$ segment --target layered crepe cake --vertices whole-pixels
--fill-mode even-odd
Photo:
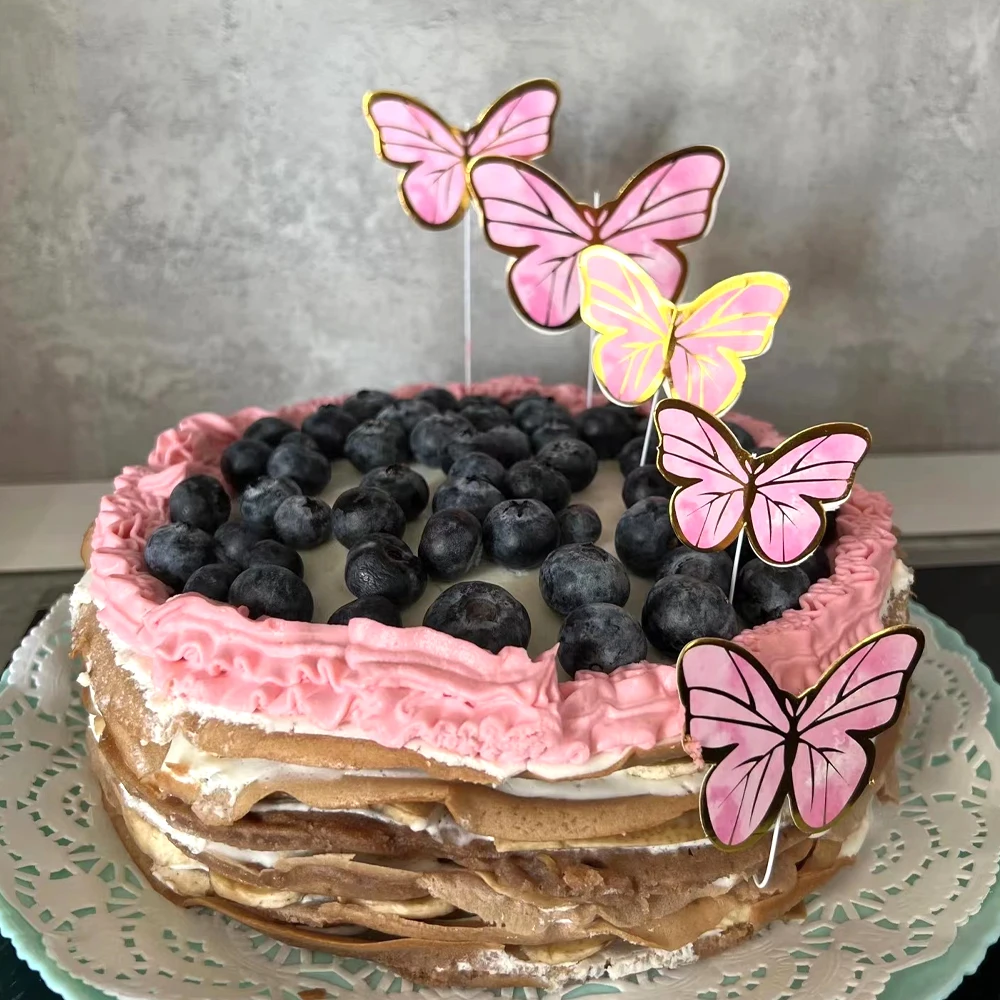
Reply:
[[[866,792],[828,833],[810,838],[790,826],[781,833],[773,875],[763,890],[754,884],[768,860],[768,836],[743,851],[721,852],[706,838],[698,815],[698,792],[704,772],[695,748],[682,746],[683,716],[670,659],[650,647],[646,660],[607,672],[582,670],[569,680],[557,658],[561,620],[539,598],[537,570],[517,572],[483,561],[470,576],[502,585],[531,615],[531,639],[495,652],[421,625],[426,608],[448,585],[433,581],[396,627],[359,617],[344,625],[324,624],[332,611],[352,598],[344,583],[345,548],[335,540],[302,554],[315,608],[311,622],[247,617],[247,609],[170,589],[146,571],[145,539],[168,519],[169,493],[193,474],[219,475],[221,455],[264,410],[246,410],[227,418],[201,413],[160,435],[146,465],[123,469],[83,545],[88,570],[72,597],[74,642],[85,666],[79,681],[92,719],[87,743],[109,815],[131,856],[157,890],[176,904],[211,908],[294,945],[378,962],[417,982],[441,985],[546,987],[688,963],[736,945],[773,920],[797,916],[803,899],[851,862],[863,843],[873,798],[892,796],[897,727],[879,736],[874,776]],[[804,691],[847,648],[884,626],[905,621],[911,575],[898,557],[888,500],[859,486],[839,512],[825,545],[831,568],[790,611],[736,636],[789,691]],[[615,526],[624,510],[620,464],[605,459],[591,484],[572,498],[596,509],[604,527],[598,544],[613,553]],[[584,390],[510,376],[473,387],[503,403],[536,391],[577,414],[584,408]],[[322,495],[329,502],[360,480],[360,472],[340,458]],[[765,450],[782,440],[772,427],[733,416]],[[633,575],[627,609],[638,617],[651,581]],[[278,412],[295,427],[324,400]],[[426,512],[407,526],[405,537],[415,552]],[[423,469],[432,491],[445,474]]]

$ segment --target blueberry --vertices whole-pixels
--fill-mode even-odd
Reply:
[[[537,460],[561,473],[568,481],[573,492],[585,489],[593,480],[598,470],[598,457],[593,448],[583,441],[573,438],[564,438],[545,445],[538,453]]]
[[[175,591],[181,590],[188,579],[195,570],[214,561],[214,544],[211,535],[200,529],[181,523],[172,523],[159,527],[148,536],[144,552],[145,563],[149,573]]]
[[[303,421],[302,430],[314,440],[322,453],[330,460],[342,457],[348,434],[357,426],[358,421],[340,407],[332,404],[325,404]]]
[[[532,446],[536,452],[552,442],[568,438],[578,438],[578,432],[575,424],[570,420],[563,419],[550,421],[542,425],[532,432],[530,438]]]
[[[567,505],[571,499],[572,489],[566,476],[548,464],[536,459],[527,459],[514,464],[507,472],[508,493],[514,499],[536,499],[542,501],[554,511],[558,511]]]
[[[393,497],[402,509],[406,520],[413,520],[426,508],[429,498],[429,490],[426,480],[417,472],[408,466],[400,463],[373,469],[366,473],[361,481],[361,486],[381,489]]]
[[[457,583],[447,589],[431,604],[423,618],[424,626],[472,643],[495,654],[510,646],[525,647],[530,639],[531,629],[530,619],[524,606],[507,591],[496,585],[477,581]]]
[[[674,575],[681,575],[716,584],[728,595],[732,579],[733,565],[731,557],[724,551],[704,552],[681,546],[669,552],[658,571],[657,578]]]
[[[502,463],[496,458],[486,453],[473,451],[465,453],[454,461],[449,469],[449,476],[456,479],[471,476],[487,480],[503,493],[507,488],[506,471]]]
[[[363,389],[344,399],[341,405],[343,409],[359,423],[372,419],[383,409],[394,402],[394,397],[384,391],[367,389]]]
[[[841,508],[826,511],[826,526],[823,538],[821,542],[821,548],[825,548],[829,545],[833,544],[839,537],[837,526],[837,521]]]
[[[320,498],[301,496],[292,496],[283,501],[275,512],[274,521],[275,533],[279,541],[295,549],[312,549],[328,541],[332,533],[332,512],[330,506]]]
[[[273,531],[273,519],[278,506],[288,497],[302,494],[302,490],[296,482],[286,478],[264,478],[245,489],[239,500],[241,518],[245,522]]]
[[[225,563],[209,563],[195,570],[189,577],[183,588],[184,593],[197,593],[212,600],[224,603],[228,601],[228,595],[231,585],[241,571],[239,567]]]
[[[633,616],[614,604],[593,604],[579,607],[566,617],[559,635],[558,660],[563,669],[573,677],[580,670],[597,670],[609,673],[617,667],[642,662],[646,657],[648,649],[646,638],[639,623]]]
[[[300,577],[284,567],[273,564],[251,566],[238,575],[229,590],[229,603],[236,607],[247,607],[250,619],[256,619],[264,616],[294,621],[311,621],[313,613],[313,598],[309,589]]]
[[[229,445],[223,452],[220,463],[222,475],[235,491],[241,492],[247,487],[266,475],[267,463],[273,449],[263,441],[248,439],[241,439]]]
[[[558,420],[571,421],[571,415],[566,408],[550,399],[542,397],[529,397],[515,406],[512,412],[513,420],[522,431],[529,435],[545,424]]]
[[[434,512],[452,509],[466,509],[482,522],[493,508],[505,499],[504,494],[486,479],[472,476],[457,478],[449,478],[435,492],[433,503]]]
[[[629,440],[619,452],[617,458],[622,475],[626,477],[635,469],[639,467],[645,440],[644,434]],[[653,451],[653,442],[650,443],[649,454]]]
[[[565,545],[575,543],[586,543],[595,542],[599,539],[603,529],[599,514],[591,507],[584,504],[572,504],[557,513],[557,519],[559,526],[559,545]]]
[[[629,412],[612,404],[583,410],[577,417],[577,425],[582,439],[591,445],[600,460],[615,458],[636,432]]]
[[[443,387],[430,387],[419,392],[416,397],[431,403],[438,411],[444,412],[458,409],[458,402],[455,396],[447,389]]]
[[[479,565],[482,557],[482,526],[474,514],[467,510],[455,508],[440,511],[431,516],[425,524],[418,548],[419,556],[433,578],[448,581],[460,579]]]
[[[468,394],[457,400],[457,406],[460,412],[469,407],[484,404],[492,404],[497,402],[494,397],[483,394]]]
[[[517,462],[532,457],[532,448],[528,435],[517,427],[512,425],[501,425],[476,436],[473,442],[474,446],[479,445],[483,451],[496,457],[505,467],[509,467]]]
[[[332,533],[341,544],[349,549],[366,537],[376,533],[385,533],[401,537],[405,529],[406,519],[402,509],[392,496],[383,490],[371,487],[356,487],[344,491],[337,498],[332,507]]]
[[[212,534],[221,525],[228,521],[231,510],[230,497],[217,479],[208,475],[194,475],[180,482],[171,492],[169,499],[169,512],[171,521],[184,523]]]
[[[435,415],[438,411],[432,404],[424,400],[416,399],[405,399],[403,400],[395,400],[378,412],[376,419],[385,420],[393,420],[402,425],[408,437],[418,422],[429,416]]]
[[[410,456],[406,433],[401,424],[393,420],[384,420],[372,419],[359,424],[348,436],[345,445],[344,452],[349,461],[360,471],[365,472],[377,467],[406,462]]]
[[[290,445],[298,447],[302,447],[316,451],[320,450],[317,442],[312,436],[305,432],[301,431],[292,431],[285,435],[281,440],[280,445]]]
[[[419,463],[432,467],[441,467],[447,455],[448,446],[457,434],[463,431],[473,433],[474,429],[470,423],[457,413],[447,412],[426,417],[415,426],[409,437],[409,448]]]
[[[740,631],[739,620],[725,593],[715,584],[681,575],[671,575],[659,579],[648,592],[642,611],[642,627],[650,643],[664,654],[675,658],[686,644],[694,639],[707,636],[730,639]]]
[[[749,626],[757,626],[781,617],[785,611],[798,607],[800,598],[809,589],[810,581],[805,571],[800,566],[784,567],[772,566],[758,559],[751,559],[738,574],[735,598],[735,606],[740,615]]]
[[[552,511],[542,502],[532,499],[508,500],[498,504],[491,510],[483,524],[484,549],[488,556],[501,565],[511,569],[529,569],[540,565],[544,559],[557,545],[559,532],[558,521]]]
[[[831,566],[829,558],[822,545],[802,562],[797,565],[805,572],[811,583],[815,583],[820,579],[829,577],[831,573]]]
[[[627,602],[630,592],[629,577],[621,563],[607,551],[591,544],[574,543],[557,548],[546,557],[539,571],[539,587],[543,600],[556,613],[565,615],[582,605],[604,603],[622,606]]]
[[[727,421],[723,421],[728,428],[732,433],[741,447],[745,450],[752,453],[756,451],[758,447],[757,442],[751,433],[735,422]]]
[[[244,570],[249,564],[250,551],[255,543],[272,536],[272,531],[268,527],[247,522],[228,522],[219,527],[214,534],[215,557],[218,561],[227,563]]]
[[[332,614],[328,620],[329,625],[347,625],[349,621],[358,618],[371,620],[392,627],[402,627],[402,621],[399,609],[385,597],[377,596],[359,598],[343,605]]]
[[[304,566],[301,557],[294,549],[274,539],[265,539],[255,544],[250,551],[248,568],[263,565],[274,565],[281,566],[300,577],[304,577]]]
[[[420,560],[400,538],[386,534],[375,534],[356,544],[349,550],[345,566],[345,582],[349,591],[358,598],[380,596],[401,607],[406,607],[414,603],[424,591],[427,581],[427,572]]]
[[[625,479],[622,490],[622,499],[626,508],[631,507],[638,502],[651,496],[657,496],[669,499],[674,491],[674,486],[663,477],[656,466],[647,464],[638,467],[628,474]]]
[[[491,401],[464,406],[460,410],[462,416],[474,425],[477,431],[487,431],[495,427],[509,424],[513,421],[510,412],[498,403]]]
[[[246,439],[260,441],[273,448],[277,446],[286,434],[297,429],[284,419],[273,416],[266,416],[260,418],[249,425],[242,436]]]
[[[615,547],[619,558],[632,573],[642,577],[653,578],[670,549],[678,544],[670,521],[669,501],[662,497],[653,496],[640,501],[626,510],[619,520],[615,533]]]
[[[331,476],[331,466],[329,460],[316,448],[305,447],[300,445],[282,443],[273,452],[268,462],[268,474],[275,478],[286,478],[296,482],[305,494],[315,494],[321,492],[329,483]]]
[[[530,399],[541,399],[546,398],[551,402],[551,397],[543,397],[538,391],[532,390],[522,395],[514,397],[505,401],[504,405],[512,412],[523,402]]]

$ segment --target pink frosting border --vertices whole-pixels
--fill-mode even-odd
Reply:
[[[249,407],[229,417],[197,413],[159,436],[146,466],[126,467],[116,479],[114,493],[103,498],[93,530],[90,585],[101,623],[124,645],[150,662],[153,687],[159,695],[274,719],[297,718],[328,732],[348,729],[393,749],[417,741],[425,746],[505,766],[531,763],[581,765],[598,752],[620,754],[680,740],[683,720],[673,667],[642,662],[610,674],[584,673],[567,682],[558,682],[554,648],[533,660],[522,648],[508,648],[495,656],[466,642],[420,627],[397,629],[358,619],[346,626],[249,619],[240,611],[190,594],[168,598],[165,587],[145,572],[142,553],[148,533],[167,520],[166,500],[175,483],[196,472],[217,473],[221,453],[251,422],[269,411]],[[857,488],[837,519],[839,536],[832,546],[833,575],[810,589],[799,609],[737,638],[769,668],[780,685],[796,692],[810,686],[839,653],[880,627],[880,610],[890,585],[895,539],[891,529],[891,508],[884,497]],[[584,389],[571,385],[544,386],[531,377],[509,376],[474,385],[470,391],[510,399],[537,388],[578,412],[584,405]],[[764,444],[775,445],[781,437],[767,424],[734,416]],[[327,399],[280,409],[277,414],[296,423]],[[400,398],[415,394],[423,385],[398,390]],[[448,385],[458,395],[465,393],[461,385]]]

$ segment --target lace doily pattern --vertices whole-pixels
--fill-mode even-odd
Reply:
[[[0,925],[28,963],[70,1000],[96,1000],[102,996],[172,1000],[294,1000],[371,993],[419,992],[451,1000],[486,996],[485,991],[418,988],[369,963],[290,948],[216,915],[176,908],[151,889],[130,861],[103,812],[97,785],[86,763],[83,740],[87,719],[74,687],[78,666],[69,658],[69,604],[64,597],[18,649],[0,690]],[[991,699],[966,648],[947,639],[948,628],[916,608],[913,620],[927,632],[927,649],[911,686],[911,707],[901,759],[901,808],[878,808],[857,861],[808,902],[806,920],[774,925],[741,947],[693,965],[572,988],[563,998],[596,993],[698,997],[702,1000],[780,1000],[798,995],[864,1000],[882,995],[892,974],[942,956],[988,897],[1000,863],[1000,753],[986,722]],[[985,937],[965,949],[974,964],[988,942]],[[521,1000],[528,990],[504,990]],[[1000,915],[989,931],[1000,930]]]

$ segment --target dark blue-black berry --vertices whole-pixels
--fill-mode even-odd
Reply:
[[[417,461],[427,466],[439,468],[446,459],[449,445],[460,432],[474,433],[474,427],[457,412],[445,412],[426,417],[415,426],[409,437],[409,447]]]
[[[458,478],[449,478],[435,492],[432,505],[434,512],[452,509],[466,509],[482,522],[493,508],[505,499],[504,494],[487,479],[471,476]]]
[[[635,429],[629,412],[614,405],[594,407],[581,412],[576,419],[581,438],[592,446],[600,460],[616,458],[621,450],[635,434]]]
[[[572,420],[570,413],[565,407],[548,398],[540,397],[531,397],[524,400],[514,407],[512,411],[513,420],[521,430],[530,435],[543,425],[559,420],[568,422]]]
[[[609,673],[618,667],[638,663],[646,659],[648,648],[646,638],[638,621],[619,606],[612,604],[594,604],[579,607],[569,614],[565,620],[559,635],[558,660],[563,669],[573,677],[579,670],[596,670]]]
[[[231,509],[231,501],[221,483],[214,477],[207,475],[194,475],[180,482],[171,492],[169,499],[169,512],[171,521],[187,524],[212,534],[221,525],[228,521]]]
[[[654,577],[669,550],[677,545],[677,540],[670,521],[669,501],[662,497],[653,496],[640,501],[625,511],[619,520],[615,533],[615,548],[619,558],[630,571],[639,576],[650,578]]]
[[[625,479],[622,490],[622,499],[625,507],[629,508],[641,500],[651,496],[659,496],[669,499],[674,491],[674,486],[663,477],[656,466],[647,464],[638,467],[628,474]]]
[[[531,433],[530,438],[533,449],[537,452],[552,442],[568,438],[578,438],[577,428],[570,418],[546,422]]]
[[[236,607],[247,607],[250,618],[256,619],[264,616],[294,621],[311,621],[313,613],[313,597],[308,587],[299,576],[284,567],[273,564],[262,564],[245,569],[236,577],[229,591],[229,603]]]
[[[745,450],[752,453],[756,451],[758,447],[757,443],[753,435],[738,424],[728,421],[724,421],[725,424],[732,433],[741,447]]]
[[[821,546],[802,562],[797,565],[805,572],[811,583],[815,583],[820,579],[829,577],[831,573],[831,564],[825,549]]]
[[[511,569],[523,570],[539,566],[547,555],[557,546],[559,538],[559,526],[555,515],[548,506],[535,499],[506,500],[491,510],[483,524],[483,543],[486,554],[497,563]]]
[[[245,569],[249,564],[250,551],[257,542],[272,537],[272,530],[265,526],[242,521],[238,522],[231,521],[219,526],[214,535],[215,554],[218,561],[228,563],[240,569]]]
[[[220,465],[222,474],[225,479],[236,492],[241,492],[247,487],[266,475],[267,463],[273,449],[263,441],[248,439],[240,439],[228,446],[223,452]]]
[[[329,483],[331,476],[331,466],[329,461],[318,449],[290,443],[281,443],[273,452],[268,462],[268,475],[274,478],[287,478],[297,483],[304,494],[312,495],[321,492]]]
[[[246,439],[260,441],[273,448],[277,445],[286,434],[297,429],[284,419],[273,416],[265,416],[251,423],[244,432],[243,437]]]
[[[210,563],[195,570],[189,577],[183,588],[184,593],[197,593],[212,600],[223,603],[227,602],[230,588],[233,582],[242,570],[238,567],[227,563]]]
[[[248,568],[253,566],[270,565],[282,566],[300,577],[304,576],[304,566],[301,557],[295,550],[275,539],[265,539],[255,544],[250,551]]]
[[[622,475],[626,477],[635,469],[639,467],[645,440],[644,434],[629,440],[620,451],[617,458]],[[656,443],[651,443],[646,457],[652,454]]]
[[[418,548],[418,554],[432,578],[448,581],[454,581],[466,575],[478,566],[482,557],[482,525],[474,514],[465,509],[448,509],[432,514],[425,524]]]
[[[274,515],[279,505],[290,496],[301,495],[302,491],[298,484],[292,480],[284,478],[277,479],[266,477],[248,487],[241,495],[239,501],[241,518],[244,522],[262,527],[273,533]]]
[[[305,432],[301,431],[292,431],[285,435],[281,440],[280,445],[292,445],[318,451],[320,450],[317,442],[312,436]]]
[[[455,396],[447,389],[443,387],[430,387],[419,392],[416,398],[424,400],[432,404],[438,411],[442,412],[454,410],[458,408],[458,402]]]
[[[715,584],[681,575],[670,575],[662,578],[655,583],[647,595],[642,609],[642,627],[650,643],[664,654],[675,658],[686,644],[696,638],[711,637],[730,639],[740,631],[740,624],[735,611],[728,601],[726,594]]]
[[[750,560],[739,572],[734,602],[737,611],[748,626],[757,626],[781,617],[785,611],[798,607],[800,599],[809,588],[811,580],[800,566],[784,567],[774,567],[756,558]]]
[[[332,512],[330,506],[318,497],[294,496],[288,498],[279,505],[274,517],[274,529],[278,540],[286,545],[296,549],[312,549],[328,541],[332,534]]]
[[[530,639],[531,631],[530,619],[525,607],[507,591],[496,585],[477,581],[457,583],[447,589],[431,604],[423,618],[424,626],[472,643],[495,654],[509,646],[526,647]]]
[[[683,575],[715,584],[728,595],[731,584],[733,568],[732,559],[726,551],[709,552],[694,550],[681,545],[668,553],[657,573],[658,578],[674,575]]]
[[[527,459],[516,463],[507,470],[507,492],[513,499],[536,499],[546,504],[555,512],[566,506],[571,499],[572,489],[567,477],[550,465],[538,459]]]
[[[546,557],[539,570],[539,587],[543,600],[556,614],[565,615],[583,605],[604,603],[622,606],[627,602],[630,592],[629,577],[623,565],[611,554],[592,544],[575,543],[557,548]]]
[[[470,393],[457,400],[458,409],[461,411],[468,407],[483,404],[496,403],[497,401],[494,397],[484,394],[472,394]]]
[[[303,421],[302,430],[314,440],[322,453],[330,460],[342,457],[348,434],[357,426],[358,421],[339,406],[331,404],[325,404]]]
[[[349,550],[345,566],[345,582],[349,591],[357,597],[381,596],[400,607],[407,607],[419,599],[427,584],[427,572],[420,560],[401,539],[393,535],[376,534],[358,543]]]
[[[406,519],[403,510],[393,498],[383,490],[371,487],[356,487],[344,491],[337,498],[332,507],[332,529],[334,537],[345,547],[350,548],[368,536],[377,533],[384,533],[401,537],[405,529]]]
[[[380,390],[363,389],[344,399],[340,406],[359,423],[372,419],[383,409],[393,403],[394,397],[388,393]]]
[[[356,599],[338,608],[328,619],[328,625],[347,625],[349,621],[358,618],[371,620],[392,627],[402,627],[402,621],[400,611],[397,606],[387,599],[380,596],[370,596]]]
[[[525,432],[513,425],[502,425],[476,435],[472,442],[473,449],[483,451],[497,458],[505,467],[509,467],[517,462],[532,457],[531,441]]]
[[[407,465],[397,464],[375,468],[366,473],[361,481],[361,486],[377,488],[383,490],[395,499],[402,509],[407,520],[413,520],[426,508],[429,498],[429,490],[426,480],[417,472]]]
[[[593,508],[585,504],[572,504],[557,513],[559,528],[559,545],[565,545],[575,543],[590,543],[595,542],[600,538],[603,528],[599,515]]]
[[[449,470],[449,477],[457,479],[468,477],[476,477],[487,480],[503,493],[506,489],[506,470],[504,466],[497,458],[483,452],[468,452],[453,462]]]
[[[181,523],[171,523],[156,529],[148,537],[144,552],[145,563],[150,574],[175,591],[181,590],[188,579],[195,570],[214,561],[214,543],[211,535],[200,529]]]
[[[394,401],[379,411],[376,418],[382,420],[393,420],[401,424],[408,437],[416,425],[421,420],[438,412],[437,408],[427,401],[418,399],[403,399]]]
[[[583,441],[575,438],[562,438],[546,445],[538,452],[537,460],[561,473],[568,481],[572,490],[576,492],[586,488],[593,480],[598,470],[598,457],[593,448]]]
[[[477,431],[487,431],[495,427],[509,424],[513,421],[510,412],[498,403],[490,401],[488,402],[481,402],[462,407],[460,411],[462,416],[473,424]]]
[[[345,443],[344,452],[346,457],[359,471],[366,472],[377,467],[402,463],[407,461],[410,456],[407,435],[401,423],[394,420],[371,419],[361,423],[350,432]]]

